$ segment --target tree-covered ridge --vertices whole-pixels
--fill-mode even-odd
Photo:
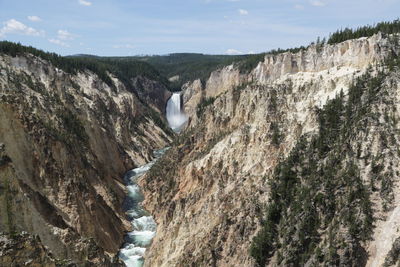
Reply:
[[[162,75],[168,78],[179,76],[179,78],[170,82],[171,88],[173,90],[181,90],[181,87],[184,83],[198,79],[206,82],[212,71],[241,60],[247,57],[247,55],[240,55],[236,56],[226,55],[209,55],[193,53],[174,53],[167,55],[144,56],[124,57],[113,57],[109,59],[121,62],[142,61],[148,63],[158,70]]]
[[[137,61],[133,61],[123,62],[110,59],[95,59],[99,62],[108,66],[111,72],[115,74],[119,79],[125,83],[129,83],[132,78],[139,76],[143,76],[149,79],[160,82],[168,88],[170,87],[169,81],[157,70],[149,64],[145,62]]]
[[[153,80],[159,81],[167,86],[169,85],[167,80],[155,69],[150,65],[144,62],[135,60],[136,61],[122,62],[109,59],[104,59],[97,57],[64,57],[54,53],[50,53],[28,46],[21,45],[20,43],[16,43],[5,41],[0,41],[0,52],[9,55],[13,57],[27,53],[34,55],[48,61],[56,67],[70,74],[75,74],[80,71],[89,70],[96,74],[107,84],[113,88],[114,85],[108,73],[112,73],[118,77],[128,88],[130,85],[130,79],[139,76],[144,76]]]
[[[361,148],[352,145],[360,133],[367,134],[369,130],[368,122],[378,125],[384,124],[387,129],[393,129],[395,118],[391,118],[388,111],[385,111],[385,123],[381,122],[379,116],[372,111],[372,107],[382,102],[392,101],[384,84],[388,76],[385,72],[378,72],[377,76],[368,73],[356,80],[349,90],[348,97],[341,93],[335,99],[331,100],[321,109],[317,110],[319,127],[319,133],[313,136],[303,136],[288,157],[278,164],[269,180],[270,196],[262,221],[262,228],[253,240],[250,250],[251,255],[259,266],[264,266],[274,254],[279,266],[302,266],[307,262],[314,266],[361,266],[365,264],[366,254],[362,244],[371,238],[374,221],[370,194],[374,192],[379,194],[382,200],[383,209],[388,209],[393,199],[392,183],[395,175],[390,169],[384,170],[381,160],[370,153],[366,156],[361,155]],[[379,133],[382,147],[396,147],[396,139],[389,131]],[[372,165],[369,184],[363,181],[358,167],[361,160]],[[387,71],[400,68],[399,57],[386,61]]]
[[[371,26],[370,25],[356,28],[356,29],[347,28],[339,30],[330,35],[328,40],[328,44],[334,44],[342,42],[347,40],[360,38],[363,37],[369,37],[380,32],[386,34],[392,34],[400,32],[400,20],[398,19],[391,22],[381,22]]]

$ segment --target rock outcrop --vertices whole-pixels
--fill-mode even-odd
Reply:
[[[31,236],[25,232],[18,235],[12,236],[12,238],[6,235],[0,235],[0,265],[3,266],[17,267],[18,266],[35,266],[52,267],[56,267],[56,261],[45,247],[41,244],[40,239],[36,236]]]
[[[196,121],[195,111],[198,104],[204,99],[215,97],[229,90],[239,87],[245,87],[250,84],[267,85],[267,86],[284,84],[285,82],[292,83],[294,87],[304,87],[310,85],[318,86],[323,88],[317,89],[319,94],[315,96],[315,101],[319,101],[320,106],[324,104],[327,96],[331,98],[341,89],[345,90],[353,79],[353,75],[358,75],[372,64],[380,62],[387,56],[390,51],[390,46],[388,38],[384,38],[381,33],[368,38],[363,38],[347,41],[333,45],[326,45],[322,46],[312,45],[308,48],[297,53],[287,52],[275,55],[266,55],[263,62],[259,63],[256,68],[247,73],[241,73],[239,68],[234,65],[230,65],[223,68],[212,73],[204,87],[199,80],[183,85],[184,93],[183,97],[186,111],[190,116],[192,122]]]

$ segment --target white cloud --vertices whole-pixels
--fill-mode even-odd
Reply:
[[[38,22],[42,20],[40,17],[36,16],[29,16],[27,17],[30,21],[34,22]]]
[[[311,2],[310,0],[310,4],[313,6],[320,7],[326,6],[326,3],[322,1],[318,0],[313,0]]]
[[[299,4],[295,4],[297,5],[294,5],[294,8],[298,10],[304,10],[304,6]]]
[[[78,0],[79,4],[85,6],[91,6],[92,4],[93,3],[85,0]]]
[[[64,47],[68,47],[70,46],[66,43],[58,39],[49,39],[49,43],[50,41],[51,43],[59,45]]]
[[[132,49],[136,47],[135,46],[131,44],[126,44],[122,45],[113,45],[113,48],[118,49],[124,48],[128,49]]]
[[[33,36],[37,36],[44,35],[44,32],[37,31],[36,29],[29,27],[22,23],[14,19],[11,19],[3,23],[4,25],[0,30],[0,36],[4,36],[8,34],[16,34]]]
[[[58,37],[58,39],[63,40],[73,40],[75,37],[76,36],[70,33],[66,30],[59,30],[57,31]]]
[[[235,55],[244,54],[240,51],[235,49],[227,49],[225,53],[225,54],[230,55]]]
[[[243,9],[238,9],[239,14],[242,15],[248,15],[249,13],[247,10]]]
[[[54,44],[56,44],[65,47],[70,47],[70,45],[64,41],[70,40],[74,40],[76,36],[72,34],[66,30],[58,30],[57,33],[57,38],[54,38],[48,39],[48,41]]]

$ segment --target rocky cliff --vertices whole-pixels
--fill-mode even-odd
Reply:
[[[390,255],[399,255],[395,240],[399,237],[396,223],[399,193],[398,150],[398,98],[400,87],[398,70],[387,68],[384,58],[396,57],[398,49],[391,38],[378,34],[371,37],[347,41],[334,45],[312,46],[300,52],[269,55],[253,69],[243,73],[237,65],[230,65],[214,72],[204,84],[198,80],[184,85],[183,97],[186,111],[190,118],[188,127],[168,152],[141,181],[146,195],[146,208],[154,215],[158,225],[156,236],[146,258],[146,266],[227,266],[278,265],[287,266],[327,264],[349,266],[378,266],[390,261]]]
[[[96,74],[88,70],[80,70],[70,74],[56,67],[48,61],[28,53],[12,56],[0,53],[0,230],[8,244],[0,254],[0,261],[17,267],[25,261],[33,263],[29,266],[54,266],[52,259],[60,259],[56,263],[70,263],[79,266],[120,266],[115,256],[123,242],[124,233],[130,228],[121,207],[126,193],[122,178],[125,172],[150,160],[154,149],[163,147],[170,142],[172,135],[161,116],[169,93],[164,85],[143,76],[133,77],[129,84],[123,82],[111,73],[106,73],[112,83],[106,83]],[[42,251],[29,261],[25,254],[30,255],[35,249]],[[27,248],[23,251],[24,244],[38,244],[36,248]],[[19,237],[20,231],[26,231],[31,237]],[[14,252],[24,254],[24,257],[12,256]],[[10,244],[16,244],[14,251]]]

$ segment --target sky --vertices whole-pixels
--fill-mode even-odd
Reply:
[[[210,54],[237,54],[258,53],[280,48],[287,48],[306,45],[320,37],[326,36],[340,28],[361,26],[382,21],[390,21],[400,17],[400,0],[0,0],[0,40],[6,40],[20,43],[63,55],[88,54],[107,56],[124,56],[165,54],[183,52],[192,52]]]

